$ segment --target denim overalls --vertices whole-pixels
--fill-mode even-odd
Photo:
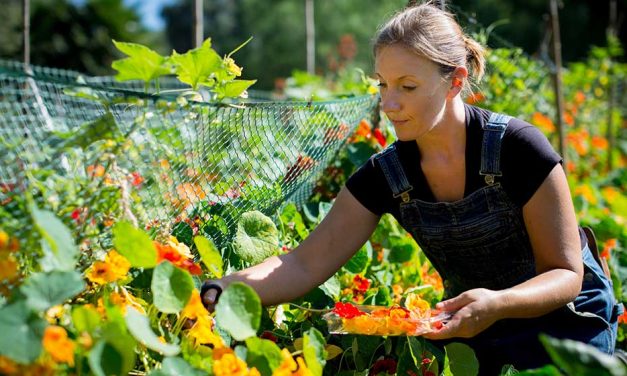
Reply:
[[[400,198],[400,223],[414,238],[444,280],[445,297],[454,297],[467,290],[477,288],[499,290],[509,288],[536,276],[534,257],[522,214],[522,208],[513,203],[495,178],[501,176],[500,163],[501,140],[511,117],[493,113],[483,129],[483,137],[480,174],[485,177],[486,185],[460,200],[453,202],[428,202],[411,198],[412,187],[407,179],[394,144],[376,156],[395,198]],[[499,374],[502,364],[512,364],[519,370],[538,367],[551,362],[537,338],[540,332],[559,338],[568,338],[588,343],[609,354],[613,353],[616,339],[617,319],[621,307],[616,303],[610,283],[586,244],[582,252],[585,269],[582,290],[577,298],[566,306],[539,318],[527,319],[507,319],[499,321],[472,339],[456,339],[444,342],[465,342],[474,348],[478,358],[482,375]]]

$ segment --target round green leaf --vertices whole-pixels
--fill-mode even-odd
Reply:
[[[389,261],[393,263],[402,263],[410,261],[413,257],[417,251],[417,246],[413,240],[405,236],[394,235],[390,235],[389,239],[390,245],[390,252],[388,258]]]
[[[312,327],[304,336],[303,347],[303,353],[307,366],[314,376],[321,376],[324,367],[326,363],[326,359],[327,355],[325,349],[325,341],[323,335],[316,329]]]
[[[168,313],[177,313],[181,311],[188,302],[194,288],[193,279],[189,273],[176,267],[169,262],[165,261],[156,266],[153,272],[151,287],[153,295],[153,303],[161,312]]]
[[[135,351],[135,341],[127,332],[125,328],[117,322],[111,322],[104,327],[102,333],[102,339],[96,343],[90,352],[88,360],[91,371],[98,376],[121,375],[127,375],[130,370],[134,367],[136,358]]]
[[[269,340],[256,337],[251,337],[246,340],[246,345],[248,349],[246,358],[246,362],[249,367],[254,367],[263,375],[271,375],[273,371],[281,364],[282,360],[281,350],[275,343]]]
[[[132,307],[128,306],[127,308],[126,321],[127,327],[130,333],[141,343],[148,348],[166,356],[176,356],[180,351],[180,347],[177,345],[162,343],[154,332],[151,330],[149,318]]]
[[[237,282],[229,285],[223,292],[216,306],[216,321],[218,325],[229,333],[235,340],[242,341],[255,335],[260,324],[262,311],[260,299],[253,289],[243,283]]]
[[[117,222],[113,228],[113,241],[115,249],[122,255],[127,258],[130,263],[133,267],[138,267],[151,268],[155,266],[157,262],[157,252],[149,236],[143,231],[134,227],[133,225],[127,222]]]
[[[71,314],[72,318],[72,322],[74,326],[78,332],[84,332],[93,333],[93,331],[101,325],[101,318],[99,313],[95,309],[91,309],[84,306],[74,306]]]
[[[45,271],[58,270],[68,271],[73,270],[78,256],[78,248],[69,229],[64,225],[62,221],[51,212],[46,210],[39,210],[34,204],[31,208],[31,213],[35,224],[42,237],[42,248],[44,255],[40,263]]]
[[[234,252],[243,260],[250,263],[256,264],[275,254],[279,245],[279,240],[278,231],[272,220],[259,211],[251,211],[243,214],[238,223],[236,235],[234,242]]]
[[[367,241],[353,256],[344,266],[346,270],[352,273],[357,274],[361,273],[368,265],[372,256],[373,250],[370,241]]]
[[[445,346],[446,357],[448,358],[449,368],[453,375],[466,375],[471,376],[478,375],[479,369],[479,364],[474,352],[469,346],[461,343],[454,342]]]
[[[166,357],[163,361],[160,369],[154,370],[148,374],[151,376],[178,376],[182,375],[197,376],[201,376],[206,375],[206,372],[200,370],[193,367],[183,359],[178,357]]]
[[[220,253],[214,243],[209,239],[205,237],[201,236],[197,236],[194,238],[194,242],[201,257],[202,261],[210,272],[217,278],[222,278],[223,274],[223,262],[222,257]]]
[[[30,313],[24,302],[19,302],[0,308],[0,350],[0,354],[8,357],[20,363],[28,364],[32,362],[39,357],[42,349],[41,341],[46,324],[43,320]]]
[[[62,303],[68,299],[73,297],[84,290],[85,285],[81,275],[75,271],[54,271],[47,273],[39,273],[31,276],[20,289],[27,298],[27,303],[32,310],[40,311],[44,311],[51,307]]]

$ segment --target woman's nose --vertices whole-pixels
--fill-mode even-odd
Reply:
[[[400,104],[398,100],[393,95],[385,94],[387,95],[382,95],[381,100],[381,109],[385,112],[392,112],[400,110]]]

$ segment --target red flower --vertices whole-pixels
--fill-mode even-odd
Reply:
[[[131,184],[136,187],[140,186],[143,182],[144,180],[142,176],[141,176],[139,172],[135,172],[131,173]]]
[[[278,339],[271,331],[267,331],[266,329],[260,336],[260,338],[270,340],[274,342],[275,343],[277,343]]]
[[[360,275],[356,275],[353,280],[355,290],[361,292],[365,292],[369,289],[371,281],[366,278],[361,277]]]
[[[71,218],[78,223],[79,223],[80,220],[81,210],[80,208],[77,208],[73,210],[71,214]]]
[[[337,302],[333,311],[335,313],[340,317],[350,319],[358,316],[365,315],[365,313],[361,311],[356,307],[352,304],[348,303]]]
[[[396,373],[397,366],[397,362],[393,359],[380,359],[373,364],[368,374],[370,376],[374,376],[380,373],[385,372],[388,374],[392,375]]]
[[[385,137],[379,128],[375,128],[377,129],[374,129],[373,134],[374,137],[381,146],[385,148],[387,144],[386,138]]]

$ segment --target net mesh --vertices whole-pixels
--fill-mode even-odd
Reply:
[[[177,89],[184,87],[175,80],[162,80],[159,95],[147,94],[143,83],[116,82],[112,77],[85,77],[76,72],[34,66],[27,74],[20,63],[0,61],[0,195],[30,190],[40,190],[46,201],[57,205],[65,199],[78,204],[57,211],[93,221],[127,219],[139,226],[168,225],[183,221],[210,222],[213,217],[221,219],[215,226],[220,235],[229,235],[242,212],[257,210],[269,215],[288,200],[301,205],[310,194],[316,180],[361,120],[373,116],[377,101],[376,96],[363,96],[323,102],[284,101],[280,102],[252,99],[226,104],[206,103],[177,100]]]

